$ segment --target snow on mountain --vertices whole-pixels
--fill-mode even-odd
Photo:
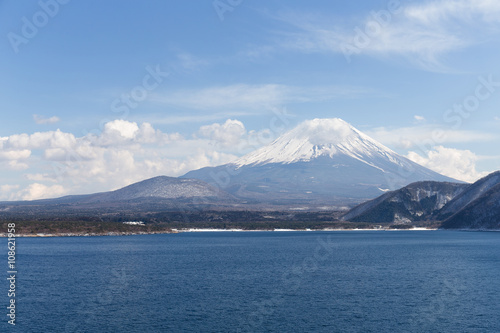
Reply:
[[[351,157],[375,168],[381,168],[366,159],[376,156],[384,158],[398,165],[403,166],[405,162],[393,151],[372,139],[349,124],[341,119],[337,118],[332,119],[316,119],[305,121],[295,128],[281,136],[269,145],[261,148],[242,157],[234,162],[237,166],[266,164],[269,163],[286,163],[305,162],[322,156],[326,156],[332,158],[336,155],[343,155]]]
[[[449,202],[462,193],[471,185],[469,184],[464,184],[444,182],[426,181],[413,183],[398,190],[389,192],[379,197],[356,206],[347,213],[343,215],[342,219],[349,221],[377,223],[400,223],[403,217],[407,223],[432,219],[434,214],[441,209]]]
[[[486,176],[482,178],[470,186],[465,192],[458,196],[451,202],[444,207],[440,213],[439,218],[443,219],[450,216],[454,214],[468,205],[482,196],[493,188],[500,185],[500,171],[497,171]]]
[[[150,216],[161,212],[174,211],[180,212],[204,209],[210,209],[214,207],[230,209],[239,203],[233,196],[218,188],[199,180],[193,179],[182,179],[164,176],[158,176],[125,187],[114,191],[83,195],[76,195],[59,198],[30,201],[6,202],[0,202],[0,218],[13,217],[21,217],[25,219],[51,218],[55,217],[60,218],[74,218],[80,216],[116,216],[120,214],[141,214],[145,213]]]
[[[481,179],[471,185],[462,193],[447,204],[443,208],[439,213],[437,218],[444,221],[442,226],[445,228],[485,229],[500,229],[500,171],[496,171]]]
[[[417,182],[395,191],[390,192],[356,206],[347,213],[341,219],[355,222],[384,223],[406,223],[410,224],[417,223],[432,223],[436,225],[441,224],[441,228],[460,229],[500,229],[500,171],[496,171],[472,184],[465,184],[442,182]]]
[[[196,179],[182,179],[171,177],[159,176],[133,184],[115,191],[96,194],[90,196],[86,201],[89,202],[99,202],[122,201],[132,200],[142,198],[151,198],[172,199],[202,197],[218,197],[225,198],[229,196],[217,188]]]
[[[205,168],[187,173],[182,177],[199,179],[219,187],[240,198],[260,202],[272,202],[280,204],[336,204],[340,205],[357,203],[376,197],[389,189],[394,190],[414,182],[427,180],[455,182],[455,180],[432,171],[401,156],[358,130],[340,118],[316,119],[305,121],[267,145],[238,159],[234,162],[222,166]]]

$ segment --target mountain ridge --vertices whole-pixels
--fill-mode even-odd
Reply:
[[[388,190],[393,190],[417,181],[427,180],[459,182],[451,178],[444,176],[413,162],[384,146],[339,118],[307,120],[279,137],[270,144],[260,148],[232,162],[221,166],[209,167],[191,171],[180,177],[199,179],[218,187],[244,200],[270,201],[278,205],[304,202],[305,206],[330,204],[337,207],[356,204],[375,197]]]
[[[334,155],[341,154],[363,161],[359,156],[370,155],[375,152],[393,159],[391,154],[395,154],[392,150],[375,141],[343,120],[338,118],[326,119],[317,119],[305,121],[293,129],[282,135],[269,145],[265,146],[238,159],[234,162],[237,166],[266,164],[271,163],[282,163],[287,164],[297,162],[302,162],[323,156],[333,157]],[[397,159],[392,160],[397,163]]]
[[[100,209],[110,212],[134,209],[145,210],[186,209],[197,208],[270,210],[321,211],[339,211],[376,197],[392,189],[398,189],[416,181],[453,181],[453,179],[439,174],[413,162],[384,146],[341,119],[333,118],[304,121],[269,144],[228,164],[194,170],[180,177],[159,176],[136,183],[114,191],[21,203],[0,203],[0,210],[18,209],[22,205],[43,210],[43,206],[53,209],[88,211]]]
[[[340,218],[345,221],[375,223],[391,223],[412,225],[427,221],[439,225],[443,228],[450,229],[500,229],[500,171],[496,171],[480,179],[472,184],[464,184],[433,182],[424,182],[414,183],[395,191],[390,192],[354,207]],[[430,183],[434,191],[427,191]],[[422,198],[418,193],[427,193]]]
[[[360,222],[358,221],[378,223],[399,223],[404,224],[432,219],[433,215],[440,210],[456,197],[465,191],[471,185],[465,184],[445,182],[424,181],[410,184],[400,189],[389,192],[381,196],[358,205],[342,216],[342,220],[347,221]]]

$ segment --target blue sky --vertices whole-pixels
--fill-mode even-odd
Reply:
[[[114,189],[156,175],[179,176],[192,169],[225,163],[266,143],[306,119],[339,117],[401,154],[430,168],[458,179],[471,181],[500,168],[499,134],[500,124],[500,3],[492,0],[416,1],[264,1],[212,0],[192,2],[182,1],[92,1],[43,0],[39,1],[0,1],[0,111],[0,200],[33,199]]]

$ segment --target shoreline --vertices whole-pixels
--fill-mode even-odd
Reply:
[[[172,229],[179,233],[190,232],[300,232],[298,231],[306,232],[329,231],[406,231],[404,230],[413,231],[423,231],[427,230],[431,231],[440,229],[436,228],[413,228],[409,229],[387,228],[378,228],[380,229],[372,228],[354,228],[350,229],[344,228],[335,228],[313,229],[281,229],[277,228],[273,229],[257,229],[253,230],[237,229],[221,229],[199,228],[191,228],[187,229]]]
[[[154,231],[152,232],[118,232],[96,233],[48,233],[26,234],[15,234],[15,238],[39,238],[60,237],[85,237],[108,236],[121,236],[142,235],[163,234],[167,234],[178,233],[174,231]],[[6,238],[9,236],[5,233],[0,234],[0,238]]]
[[[435,231],[441,229],[435,228],[414,228],[408,229],[386,228],[381,228],[377,229],[373,228],[363,228],[343,229],[339,228],[311,229],[254,229],[250,230],[240,229],[222,229],[200,228],[190,228],[188,229],[173,229],[170,231],[136,232],[118,232],[96,233],[47,233],[25,234],[16,234],[15,238],[37,238],[60,237],[82,237],[105,236],[122,236],[143,235],[166,234],[191,233],[218,232],[312,232],[351,231]],[[7,233],[1,233],[0,237],[7,237]]]
[[[200,228],[178,229],[173,229],[169,231],[139,232],[118,232],[96,233],[48,233],[26,234],[16,234],[15,238],[39,238],[62,237],[92,237],[115,236],[151,235],[158,234],[200,233],[226,232],[329,232],[366,231],[449,231],[485,232],[500,232],[498,229],[451,229],[429,228],[423,228],[417,227],[409,229],[389,228],[381,228],[377,229],[371,228],[335,229],[331,228],[319,229],[254,229],[250,230],[240,229],[220,229]],[[7,238],[7,233],[0,233],[0,238]]]

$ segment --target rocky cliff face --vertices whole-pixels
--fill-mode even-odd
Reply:
[[[473,184],[465,191],[441,210],[438,216],[445,219],[442,225],[443,228],[466,229],[500,229],[500,172],[495,172]]]
[[[463,209],[474,201],[478,199],[484,195],[499,184],[500,184],[500,171],[497,171],[477,181],[468,187],[466,191],[457,196],[453,201],[448,204],[437,214],[436,218],[440,220],[444,220],[458,212]]]
[[[464,191],[470,185],[455,183],[426,181],[413,183],[398,190],[387,193],[375,199],[364,203],[352,209],[342,217],[344,220],[360,222],[358,221],[377,223],[393,223],[404,224],[432,219],[433,215],[444,207],[449,202]]]
[[[410,224],[420,221],[431,221],[440,222],[443,228],[466,229],[500,229],[500,170],[479,180],[473,184],[464,184],[433,182],[418,182],[405,187],[399,190],[387,193],[373,200],[364,203],[355,207],[343,216],[344,220],[360,222],[358,221],[377,223],[398,223]]]

